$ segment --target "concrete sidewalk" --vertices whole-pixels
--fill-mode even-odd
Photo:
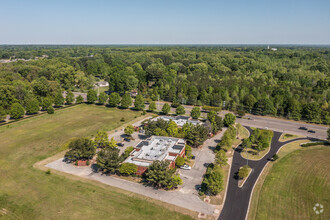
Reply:
[[[153,189],[155,188],[145,186],[141,184],[128,181],[110,176],[102,175],[99,173],[94,173],[90,167],[76,167],[71,164],[64,163],[62,158],[57,160],[46,165],[46,167],[70,174],[76,175],[81,177],[98,181],[108,185],[116,187],[139,194],[159,200],[168,203],[194,211],[201,212],[210,215],[218,215],[216,210],[216,206],[204,202],[199,198],[198,193],[192,193],[188,191],[182,190],[168,191]]]

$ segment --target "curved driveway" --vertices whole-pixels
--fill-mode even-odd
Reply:
[[[280,148],[282,146],[288,143],[298,140],[307,139],[305,138],[299,138],[291,140],[284,142],[279,142],[279,139],[282,133],[274,132],[274,136],[272,139],[270,151],[260,160],[256,161],[249,160],[248,163],[252,170],[252,171],[242,188],[238,187],[238,179],[236,178],[239,168],[247,163],[247,160],[241,157],[240,153],[243,149],[241,147],[237,147],[234,153],[233,160],[230,173],[230,176],[225,203],[219,218],[221,220],[242,220],[246,219],[247,210],[249,205],[251,193],[254,185],[266,164],[272,157]],[[247,128],[252,134],[252,130],[248,127]]]

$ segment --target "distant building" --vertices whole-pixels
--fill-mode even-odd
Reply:
[[[133,97],[136,97],[138,95],[138,91],[136,90],[132,90],[130,94],[132,98]]]
[[[172,120],[173,121],[180,127],[181,127],[186,123],[190,123],[194,125],[202,124],[204,123],[196,119],[192,119],[191,117],[187,116],[160,116],[153,119],[152,120],[152,121],[156,121],[160,119],[163,119],[164,121],[168,121]]]
[[[169,168],[175,168],[175,161],[178,156],[185,157],[185,140],[183,139],[168,137],[157,136],[153,136],[145,140],[140,142],[135,148],[130,155],[124,162],[131,163],[137,165],[138,169],[136,173],[138,175],[142,175],[154,161],[169,161],[170,163]]]
[[[277,48],[271,48],[272,51],[277,51]]]
[[[105,87],[109,86],[109,83],[105,81],[98,81],[100,82],[96,82],[95,85],[96,86],[101,87]]]

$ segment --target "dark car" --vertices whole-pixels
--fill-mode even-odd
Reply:
[[[299,127],[300,130],[309,130],[305,127]]]
[[[313,130],[308,130],[309,133],[315,133],[315,131]]]

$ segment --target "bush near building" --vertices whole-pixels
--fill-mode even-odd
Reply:
[[[184,165],[185,161],[186,160],[182,157],[178,156],[175,162],[175,165],[178,167],[180,167]]]
[[[129,163],[122,163],[119,168],[119,172],[124,175],[132,175],[136,173],[138,168],[137,167],[135,164]]]

